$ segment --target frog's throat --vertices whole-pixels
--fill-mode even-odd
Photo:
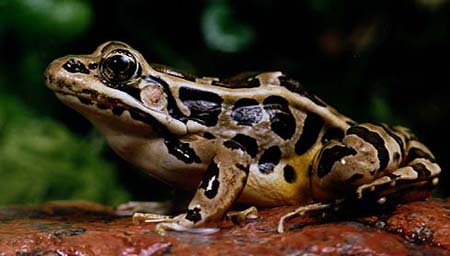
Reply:
[[[186,135],[188,131],[186,124],[169,116],[165,113],[154,110],[146,107],[141,104],[135,99],[123,92],[117,92],[123,94],[121,97],[112,97],[105,95],[100,95],[99,93],[85,89],[80,92],[75,92],[66,87],[66,90],[54,90],[54,92],[63,103],[66,103],[66,98],[71,96],[77,98],[81,104],[87,105],[85,107],[96,108],[99,110],[104,110],[108,109],[112,111],[112,113],[118,112],[119,117],[124,111],[128,111],[132,119],[146,124],[152,127],[157,132],[163,134]]]

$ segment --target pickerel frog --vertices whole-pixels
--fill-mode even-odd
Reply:
[[[73,55],[60,58],[50,64],[45,73],[46,83],[62,102],[81,113],[99,129],[115,152],[129,162],[164,182],[195,192],[186,212],[174,218],[161,218],[160,229],[191,230],[208,226],[208,222],[222,218],[236,202],[262,207],[299,205],[297,210],[281,218],[278,231],[283,232],[285,219],[297,214],[330,207],[348,199],[361,200],[372,200],[382,203],[392,194],[419,188],[429,189],[436,185],[441,170],[433,155],[407,128],[382,124],[363,123],[358,124],[341,114],[308,91],[299,83],[280,72],[246,73],[226,79],[194,76],[162,65],[148,63],[140,53],[123,42],[106,42],[89,55]],[[154,215],[139,215],[135,218],[153,220]]]

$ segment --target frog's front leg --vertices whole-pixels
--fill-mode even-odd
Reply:
[[[197,232],[202,233],[203,228],[195,229],[204,225],[211,221],[218,220],[222,218],[235,201],[243,189],[246,183],[248,175],[251,158],[247,152],[245,146],[233,140],[230,140],[220,144],[215,156],[210,163],[196,192],[188,207],[187,212],[177,217],[172,221],[165,221],[157,225],[158,231],[171,230],[193,232]],[[205,229],[208,233],[211,229]]]

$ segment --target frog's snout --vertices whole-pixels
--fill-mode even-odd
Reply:
[[[49,64],[44,72],[44,77],[46,85],[51,89],[56,89],[59,80],[60,80],[59,75],[61,67],[61,58],[53,61]]]
[[[85,64],[78,59],[76,58],[69,58],[62,66],[62,68],[71,73],[79,73],[90,74],[90,71],[86,68]]]
[[[77,57],[70,56],[66,56],[55,60],[49,64],[44,73],[45,80],[47,85],[50,89],[56,89],[61,86],[61,82],[65,81],[69,81],[71,76],[77,73],[88,75],[90,74],[90,67],[88,68],[83,60]]]

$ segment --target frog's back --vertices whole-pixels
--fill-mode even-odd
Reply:
[[[156,68],[173,76],[192,81],[179,88],[173,88],[177,92],[182,105],[186,106],[189,110],[191,119],[208,127],[208,135],[225,143],[225,145],[231,146],[235,143],[241,144],[247,151],[251,157],[250,174],[245,188],[241,196],[240,201],[267,206],[304,203],[310,201],[308,169],[312,162],[314,156],[327,141],[342,137],[352,121],[338,113],[316,96],[306,91],[299,82],[287,77],[280,72],[250,73],[243,73],[233,77],[225,79],[206,77],[199,78],[185,73],[176,73],[171,69]]]

